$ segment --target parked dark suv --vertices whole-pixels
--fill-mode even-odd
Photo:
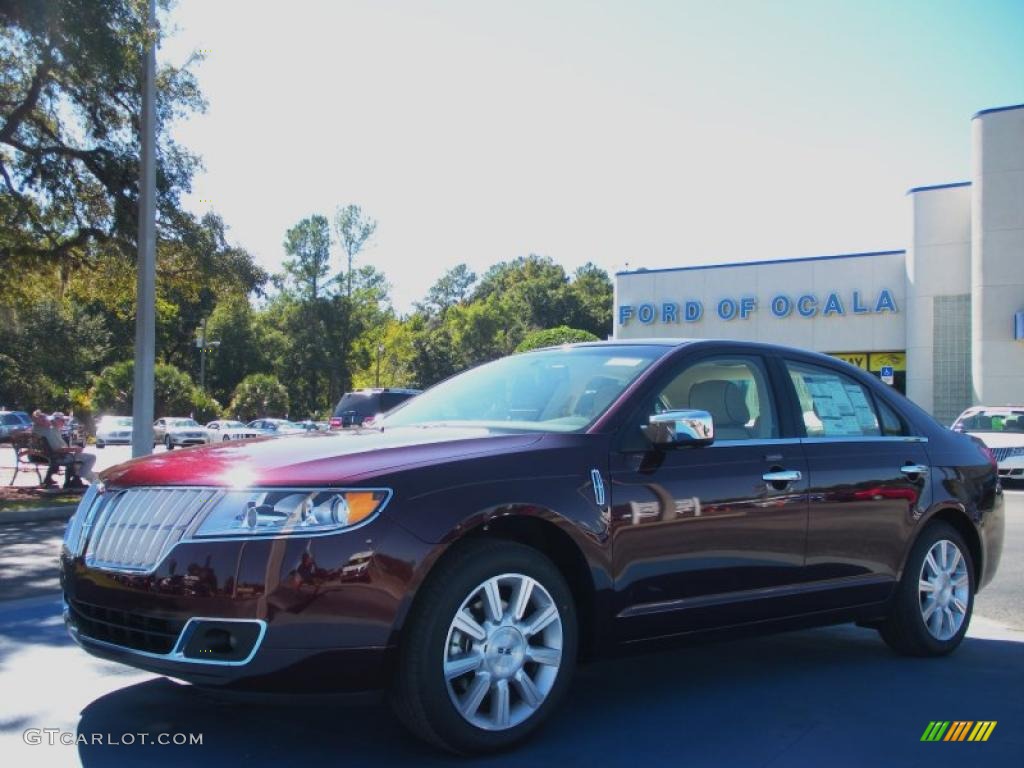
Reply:
[[[128,462],[103,472],[103,487],[91,486],[68,526],[60,560],[67,626],[88,652],[201,685],[283,690],[387,688],[396,716],[422,738],[462,754],[507,748],[532,733],[564,696],[577,661],[728,631],[769,631],[848,621],[872,628],[898,653],[928,658],[953,652],[967,632],[975,593],[991,581],[999,563],[1005,526],[1002,493],[991,453],[977,439],[949,430],[870,374],[824,355],[754,343],[629,341],[555,347],[501,359],[446,380],[385,417],[379,427],[222,444]]]
[[[386,413],[412,397],[420,394],[420,390],[395,388],[365,388],[346,393],[339,401],[329,422],[330,430],[361,426],[369,426],[378,415]]]

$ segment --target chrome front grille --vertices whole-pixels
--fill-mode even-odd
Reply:
[[[86,564],[91,567],[120,571],[151,572],[184,534],[199,513],[220,496],[220,491],[204,489],[145,488],[114,491],[99,494],[87,509],[84,498],[77,517],[84,513],[82,520],[69,526],[69,539],[78,542],[77,549],[69,545],[72,554],[80,554],[84,547]],[[75,527],[80,528],[75,539]]]
[[[1015,456],[1024,454],[1024,447],[1001,447],[990,449],[997,461],[1002,461]]]

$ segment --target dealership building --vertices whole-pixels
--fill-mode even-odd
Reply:
[[[614,337],[622,339],[647,337],[718,338],[763,341],[812,349],[840,357],[883,378],[946,423],[971,404],[1024,404],[1024,104],[984,110],[972,118],[972,179],[912,189],[907,193],[910,238],[904,249],[775,260],[619,272],[615,278]]]

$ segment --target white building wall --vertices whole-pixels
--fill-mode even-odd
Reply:
[[[880,254],[860,255],[688,269],[625,273],[616,276],[615,337],[624,339],[649,337],[718,338],[772,342],[828,352],[855,351],[903,351],[906,341],[904,310],[907,289],[903,251]],[[701,321],[665,323],[659,318],[646,325],[634,317],[621,324],[618,309],[625,304],[635,308],[646,302],[660,308],[667,301],[682,305],[689,300],[702,300],[704,311]],[[819,310],[813,318],[802,318],[795,307],[787,318],[779,318],[771,313],[770,301],[781,293],[795,302],[806,293],[816,296]],[[739,300],[747,296],[756,298],[758,307],[745,318],[722,320],[716,310],[721,299]],[[898,311],[878,313],[874,311],[881,289],[889,289]],[[843,315],[822,315],[828,294],[837,292],[845,311]],[[859,291],[861,304],[872,309],[870,313],[856,314],[853,310],[853,291]]]
[[[907,395],[923,408],[932,412],[934,403],[934,306],[936,297],[962,295],[969,292],[971,283],[971,185],[964,184],[917,188],[909,192],[911,230],[906,260],[907,284],[906,317]]]
[[[985,111],[976,115],[972,122],[973,144],[972,267],[972,370],[976,402],[991,405],[1024,403],[1024,343],[1013,341],[1013,314],[1024,309],[1024,104],[1015,108]]]

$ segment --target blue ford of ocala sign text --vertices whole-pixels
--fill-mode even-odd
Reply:
[[[772,297],[767,306],[773,316],[780,319],[792,316],[807,318],[835,316],[895,313],[900,312],[890,289],[881,289],[876,296],[866,296],[860,291],[853,291],[851,295],[844,297],[838,292],[830,292],[823,299],[812,293],[796,295],[778,294]],[[626,325],[634,318],[642,324],[663,323],[698,323],[704,316],[705,308],[701,300],[667,301],[658,304],[647,302],[636,305],[622,303],[618,308],[619,325]],[[712,309],[720,319],[726,321],[747,319],[759,310],[759,300],[752,296],[728,297],[719,300]]]

